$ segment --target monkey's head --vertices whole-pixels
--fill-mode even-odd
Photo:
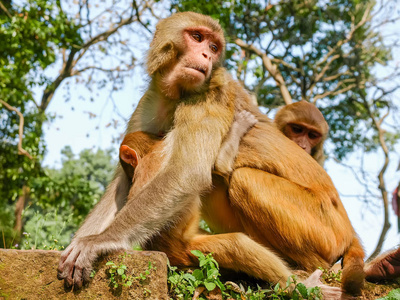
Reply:
[[[168,18],[161,20],[157,25],[155,34],[148,53],[147,66],[149,75],[154,79],[161,89],[163,94],[170,98],[179,98],[182,94],[200,92],[211,77],[214,69],[222,65],[225,49],[225,41],[223,31],[221,27],[217,21],[208,16],[192,12],[184,12],[182,13],[177,13]]]
[[[329,127],[324,117],[316,106],[306,101],[300,101],[295,103],[285,106],[278,111],[275,117],[275,123],[279,130],[283,132],[287,137],[296,143],[301,147],[309,154],[316,158],[315,154],[321,155],[323,145],[328,133]]]
[[[135,170],[138,165],[140,160],[151,151],[152,147],[161,139],[155,135],[148,133],[137,131],[138,132],[129,133],[126,135],[120,146],[119,154],[120,158],[120,163],[125,173],[130,180],[133,180]]]

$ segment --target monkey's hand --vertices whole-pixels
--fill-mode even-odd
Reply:
[[[229,131],[221,147],[215,162],[215,171],[220,174],[225,175],[231,173],[233,168],[234,160],[238,152],[239,144],[241,139],[248,131],[251,127],[255,125],[258,121],[254,115],[247,111],[243,110],[235,114],[235,118]]]
[[[106,247],[105,243],[98,242],[99,238],[99,235],[93,235],[85,237],[75,238],[67,248],[62,253],[58,268],[58,274],[57,276],[59,280],[64,280],[65,287],[69,287],[73,286],[80,289],[84,283],[85,284],[89,282],[93,264],[97,257],[102,254],[106,254],[110,248],[110,246]],[[117,248],[111,250],[118,250]]]
[[[243,136],[244,134],[248,132],[248,130],[254,126],[258,121],[255,116],[248,111],[244,110],[235,114],[235,118],[233,124],[232,123],[233,130],[237,131],[239,135]]]

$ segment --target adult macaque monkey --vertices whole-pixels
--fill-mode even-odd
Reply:
[[[282,107],[276,114],[274,121],[278,129],[308,153],[323,167],[325,158],[323,150],[323,145],[328,134],[329,127],[324,117],[315,105],[305,101],[300,101]],[[366,280],[373,282],[392,280],[400,277],[400,248],[381,254],[365,266]]]
[[[61,256],[58,277],[68,285],[81,286],[89,277],[93,262],[100,255],[116,250],[129,248],[132,243],[139,243],[155,249],[166,251],[172,263],[180,265],[196,265],[196,259],[189,251],[193,249],[212,253],[222,267],[245,272],[255,277],[284,284],[292,272],[288,265],[310,271],[320,266],[327,267],[343,256],[343,287],[346,292],[359,293],[363,280],[363,250],[329,176],[307,153],[286,138],[251,102],[251,97],[229,74],[222,66],[225,43],[220,25],[208,16],[188,12],[176,14],[159,22],[148,56],[148,70],[151,80],[149,88],[139,103],[128,125],[127,132],[142,131],[165,136],[158,166],[152,167],[151,155],[145,156],[138,165],[145,170],[150,169],[152,175],[137,186],[130,189],[130,181],[121,168],[117,169],[116,175],[99,204],[94,208]],[[195,216],[200,207],[200,195],[211,188],[213,168],[222,144],[233,122],[235,112],[248,111],[259,120],[241,140],[238,154],[235,161],[227,193],[219,201],[228,201],[226,215],[236,218],[227,218],[231,232],[217,235],[197,235],[198,223]],[[338,299],[341,295],[337,288],[322,285],[323,293],[330,299]],[[179,221],[191,216],[193,221],[188,225]],[[225,220],[219,215],[214,218],[215,224]]]
[[[329,131],[329,127],[324,117],[315,105],[303,100],[298,102],[287,105],[281,108],[277,113],[274,119],[274,121],[279,130],[285,134],[286,136],[297,144],[309,154],[322,166],[323,166],[325,158],[323,148],[324,141],[325,141]]]

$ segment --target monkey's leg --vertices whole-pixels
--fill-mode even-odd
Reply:
[[[190,267],[198,266],[198,260],[189,250],[199,250],[204,253],[213,253],[213,256],[221,267],[239,272],[244,272],[254,277],[270,282],[274,284],[279,283],[281,287],[285,287],[287,282],[288,277],[292,275],[291,271],[280,257],[272,251],[267,248],[262,246],[243,233],[227,233],[229,234],[207,235],[195,235],[186,241],[182,240],[169,240],[169,247],[170,248],[162,248],[169,258],[172,265],[176,265]],[[313,287],[317,286],[321,287],[325,299],[338,300],[347,298],[343,296],[339,288],[327,286],[321,283],[319,279],[321,275],[322,271],[318,270],[302,282],[308,287]],[[164,247],[168,243],[163,243]],[[292,284],[291,288],[295,287]]]
[[[312,195],[303,188],[277,176],[255,169],[241,168],[234,171],[231,179],[229,191],[230,204],[234,212],[240,219],[245,232],[258,242],[281,253],[285,259],[295,265],[297,264],[309,271],[314,270],[318,267],[329,267],[329,262],[339,257],[333,257],[331,252],[334,248],[334,229],[323,224],[318,216],[319,212],[307,208],[307,197],[311,199]],[[303,261],[306,256],[308,261]]]
[[[349,292],[355,294],[359,293],[363,282],[363,250],[347,218],[346,213],[329,201],[317,198],[319,195],[310,191],[299,185],[277,176],[259,170],[247,168],[241,168],[234,171],[230,184],[229,194],[231,206],[234,214],[240,218],[244,231],[261,244],[273,249],[292,265],[310,271],[314,270],[318,267],[327,268],[343,255],[346,274],[342,286]],[[354,288],[348,288],[351,282]]]
[[[233,270],[237,272],[244,272],[256,278],[262,279],[274,283],[280,283],[281,286],[285,286],[287,279],[292,273],[280,257],[273,252],[254,241],[245,234],[241,233],[233,233],[213,235],[203,235],[195,234],[189,237],[186,233],[178,237],[174,232],[156,237],[151,249],[165,252],[170,260],[171,265],[177,265],[183,267],[193,267],[198,266],[198,259],[189,251],[194,250],[199,250],[204,253],[213,253],[213,256],[222,268]]]
[[[213,253],[213,256],[221,267],[233,270],[239,272],[244,272],[254,277],[262,279],[274,283],[280,283],[281,286],[285,286],[288,277],[292,274],[290,270],[279,256],[272,251],[262,246],[243,233],[227,233],[229,234],[207,235],[200,235],[196,236],[191,240],[188,248],[199,250],[205,253]]]

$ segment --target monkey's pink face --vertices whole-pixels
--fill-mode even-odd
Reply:
[[[168,89],[169,96],[175,99],[174,95],[179,97],[181,91],[195,91],[203,86],[206,80],[210,78],[212,73],[213,67],[220,60],[223,48],[220,35],[213,32],[207,27],[199,26],[201,27],[186,28],[183,33],[184,45],[181,46],[182,54],[166,73],[164,77],[164,84]]]
[[[290,123],[285,127],[285,131],[284,133],[286,136],[297,144],[309,154],[311,154],[312,149],[321,141],[322,135],[318,129],[306,124],[302,123]]]
[[[185,30],[184,34],[184,38],[186,46],[186,54],[182,57],[183,61],[183,67],[188,75],[193,76],[193,80],[196,81],[196,79],[202,83],[206,79],[210,77],[213,65],[215,63],[220,59],[222,46],[219,38],[212,31],[205,27],[199,27],[197,28],[190,28]]]

